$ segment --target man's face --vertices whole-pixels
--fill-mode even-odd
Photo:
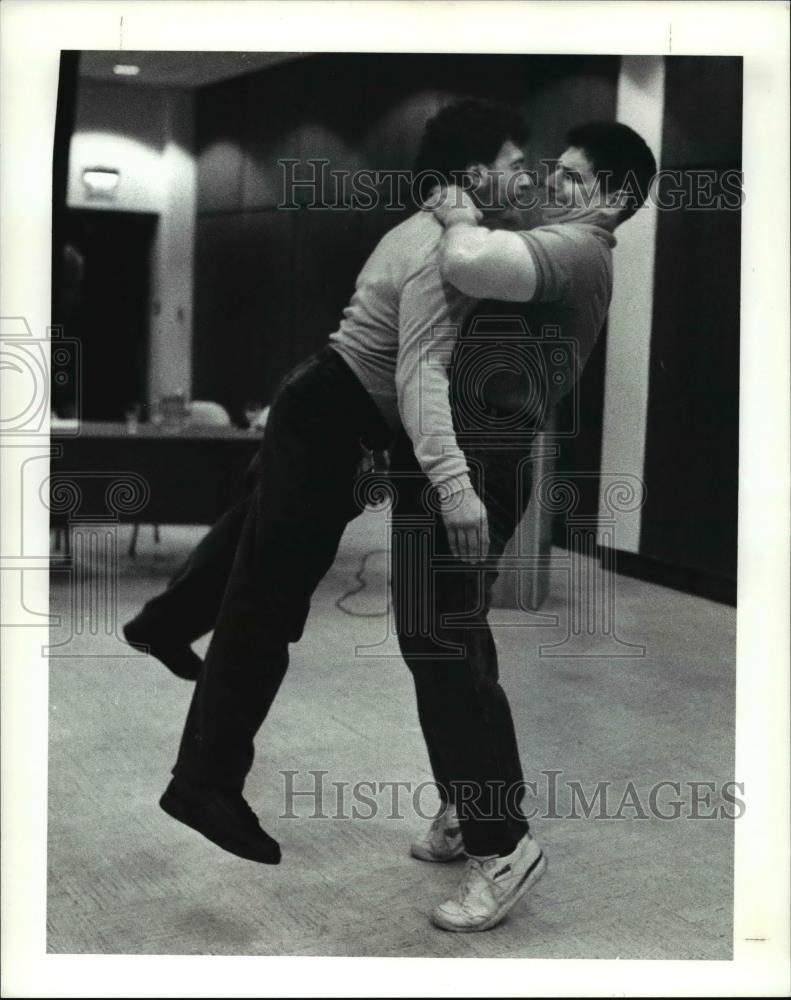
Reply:
[[[530,185],[530,180],[525,170],[525,158],[523,150],[511,140],[507,140],[501,148],[495,160],[490,164],[479,169],[479,182],[473,193],[483,210],[501,211],[518,203],[524,192]]]
[[[592,207],[598,205],[599,185],[592,163],[583,150],[577,147],[568,147],[559,158],[554,172],[550,173],[547,181],[552,202],[556,205],[567,207]]]

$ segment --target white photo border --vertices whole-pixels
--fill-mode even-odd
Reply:
[[[37,336],[49,325],[52,146],[60,50],[452,51],[578,54],[739,55],[744,57],[743,163],[746,197],[743,213],[737,651],[737,780],[745,783],[746,814],[736,823],[734,957],[733,962],[390,959],[48,955],[46,949],[47,667],[37,629],[2,629],[2,942],[3,996],[497,996],[544,995],[720,996],[785,995],[789,988],[789,329],[789,113],[788,10],[787,2],[460,2],[298,2],[234,2],[126,2],[119,0],[5,0],[0,6],[0,123],[2,134],[0,169],[0,316],[24,316]],[[3,448],[2,539],[10,542],[22,515],[14,476],[25,449]],[[48,607],[48,574],[31,572],[24,595],[3,587],[4,612],[15,599],[39,609]],[[36,531],[47,537],[46,511],[37,512]],[[16,553],[3,542],[3,567],[12,566]]]

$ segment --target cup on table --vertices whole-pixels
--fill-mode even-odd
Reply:
[[[142,405],[139,403],[132,403],[125,409],[125,421],[128,434],[135,434],[137,433],[142,411]]]

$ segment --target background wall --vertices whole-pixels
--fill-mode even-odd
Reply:
[[[619,229],[613,255],[614,275],[613,295],[608,322],[608,346],[605,375],[606,391],[603,422],[601,468],[610,473],[643,478],[649,363],[652,334],[656,237],[658,210],[650,203]],[[665,61],[663,57],[624,57],[622,61],[618,93],[617,119],[633,128],[647,141],[660,166],[662,162],[662,130],[664,114]],[[642,510],[617,512],[614,540],[622,551],[639,552]]]
[[[164,177],[161,168],[161,159],[166,140],[166,92],[158,88],[146,88],[81,79],[78,87],[74,134],[71,141],[67,207],[72,208],[105,208],[109,210],[158,213],[163,210],[165,199]],[[118,168],[121,173],[121,180],[112,200],[90,197],[82,181],[83,169],[91,167]]]
[[[639,225],[652,224],[656,234],[640,249],[632,245],[640,233],[632,221],[619,234],[607,364],[603,470],[641,475],[647,492],[643,509],[620,517],[616,534],[618,569],[735,604],[737,561],[740,288],[740,212],[725,207],[685,208],[647,212]],[[640,90],[656,92],[645,110],[661,128],[661,169],[670,173],[658,191],[664,205],[670,204],[670,186],[690,191],[695,177],[709,177],[712,195],[725,192],[724,172],[741,168],[742,98],[742,58],[665,57],[662,71],[625,59],[630,97],[623,107],[640,110]]]
[[[148,362],[147,392],[150,399],[164,393],[190,390],[194,236],[196,201],[196,167],[193,149],[193,93],[186,90],[81,79],[78,84],[74,128],[70,146],[67,209],[150,214],[158,218],[149,252],[148,343],[140,346]],[[110,198],[90,197],[82,181],[83,170],[90,167],[117,168],[120,172],[119,186]]]
[[[731,58],[324,54],[302,57],[191,91],[80,79],[68,183],[69,207],[150,216],[157,221],[151,250],[149,396],[178,391],[221,402],[239,419],[247,399],[267,403],[282,375],[336,330],[360,267],[380,236],[403,218],[405,211],[352,210],[330,185],[331,209],[307,207],[316,189],[299,188],[294,210],[278,208],[284,196],[280,159],[292,158],[302,179],[307,159],[325,159],[332,170],[410,170],[425,122],[445,103],[464,94],[521,104],[532,129],[527,166],[560,153],[567,127],[585,120],[618,118],[639,129],[655,149],[665,170],[712,170],[717,180],[741,162],[741,59]],[[642,476],[648,492],[644,508],[621,517],[617,527],[618,568],[727,600],[735,598],[737,501],[740,218],[738,211],[645,211],[620,232],[615,254],[616,288],[608,323],[586,367],[580,388],[580,434],[562,445],[559,469],[593,474],[581,481],[583,515],[599,509],[599,471]],[[122,183],[112,203],[88,200],[80,176],[87,166],[119,167]],[[565,527],[557,523],[554,542],[564,544]]]
[[[162,150],[160,167],[163,180],[163,200],[157,234],[153,247],[149,399],[180,392],[190,395],[192,376],[192,355],[194,256],[197,191],[197,173],[193,145],[194,117],[194,99],[191,91],[165,91],[164,114],[165,143]]]

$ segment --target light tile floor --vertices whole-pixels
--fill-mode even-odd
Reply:
[[[536,618],[505,609],[493,612],[504,686],[511,700],[526,776],[536,781],[534,829],[551,860],[547,875],[500,927],[481,935],[449,935],[430,926],[426,915],[456,886],[460,865],[428,866],[408,857],[408,842],[424,823],[403,791],[394,814],[392,784],[373,795],[376,815],[365,819],[335,818],[354,804],[349,790],[357,782],[425,782],[431,777],[415,711],[412,683],[387,626],[386,527],[383,515],[367,514],[350,527],[335,565],[316,594],[305,637],[294,650],[290,671],[257,745],[258,756],[248,784],[248,799],[283,846],[284,862],[274,869],[236,860],[170,819],[157,807],[176,749],[191,690],[153,660],[133,654],[111,635],[73,634],[72,588],[65,573],[53,572],[52,611],[63,616],[51,642],[63,644],[51,662],[50,695],[48,948],[55,953],[76,953],[723,959],[731,956],[733,820],[691,818],[693,781],[715,783],[714,807],[726,806],[720,790],[734,775],[735,610],[627,578],[616,578],[618,636],[647,648],[643,658],[613,658],[610,638],[591,637],[588,657],[540,656],[539,647],[562,639],[569,620],[561,549],[545,614],[557,616],[558,625],[535,626]],[[199,529],[165,527],[159,548],[144,527],[137,561],[119,557],[118,620],[123,622],[160,588],[199,535]],[[312,770],[323,770],[323,818],[315,817],[315,799],[296,797],[288,819],[285,770],[296,770],[295,789],[315,788]],[[600,782],[610,783],[589,817],[570,818],[574,781],[590,801]],[[678,797],[683,814],[679,819],[660,819],[651,811],[650,790],[661,781],[680,782],[681,795],[665,785],[656,805],[667,814]],[[339,597],[359,587],[355,575],[368,552],[364,589],[340,602],[346,610],[378,617],[353,617],[335,606]],[[419,802],[425,812],[433,802],[430,789]],[[345,804],[333,782],[346,783]],[[122,528],[118,549],[125,554],[126,534]],[[711,813],[704,791],[700,813]],[[548,797],[555,782],[555,810]]]

